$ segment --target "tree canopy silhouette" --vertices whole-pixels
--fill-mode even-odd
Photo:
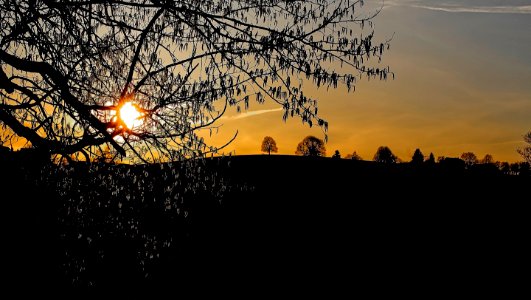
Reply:
[[[334,155],[333,153],[332,158],[336,159],[340,159],[341,157],[340,151],[339,150],[335,150]]]
[[[328,123],[317,115],[317,100],[303,93],[303,82],[312,82],[316,85],[334,88],[343,83],[351,91],[361,76],[384,79],[393,74],[386,66],[377,66],[383,54],[389,47],[389,40],[375,42],[371,21],[380,11],[362,12],[363,1],[284,1],[274,0],[252,1],[191,1],[109,1],[87,0],[69,1],[1,0],[0,5],[0,122],[8,126],[16,135],[30,142],[33,147],[64,156],[81,155],[88,159],[101,152],[98,148],[107,147],[121,156],[131,153],[143,161],[156,161],[201,155],[222,148],[207,145],[197,130],[212,131],[229,106],[238,110],[247,109],[252,101],[259,103],[272,100],[284,109],[284,119],[297,116],[310,126],[318,124],[326,134]],[[127,104],[137,112],[138,126],[127,126],[119,112]]]
[[[523,158],[527,163],[531,164],[531,131],[526,134],[525,134],[523,138],[527,145],[519,149],[517,149],[517,151]]]
[[[380,146],[374,156],[373,160],[377,162],[389,164],[397,163],[398,157],[393,154],[389,147],[385,146]]]
[[[325,156],[326,154],[326,150],[324,141],[314,136],[306,136],[298,145],[295,154],[299,155],[308,156]]]
[[[429,157],[426,161],[427,164],[431,165],[435,164],[435,158],[433,153],[430,153]]]
[[[482,158],[480,162],[483,164],[493,164],[495,162],[493,156],[490,154],[486,154],[483,159]]]
[[[476,155],[472,152],[465,152],[464,154],[463,152],[460,158],[464,161],[467,167],[469,167],[478,163],[478,160]]]
[[[412,159],[411,163],[414,164],[422,164],[424,161],[424,156],[422,152],[417,148],[414,153],[412,157]]]
[[[268,136],[265,136],[262,142],[261,149],[262,152],[268,152],[269,156],[271,153],[271,152],[276,153],[278,152],[278,148],[277,147],[276,142],[272,137]]]

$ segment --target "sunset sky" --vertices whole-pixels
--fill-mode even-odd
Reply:
[[[472,150],[480,158],[488,153],[493,155],[495,160],[512,161],[521,160],[515,149],[523,144],[522,135],[531,130],[531,1],[458,0],[387,0],[381,14],[374,20],[376,40],[383,40],[394,35],[390,51],[384,56],[383,65],[389,65],[396,76],[395,80],[381,81],[359,81],[355,93],[347,93],[343,87],[336,90],[317,89],[309,84],[305,86],[308,93],[320,99],[319,114],[330,123],[327,150],[329,157],[337,148],[343,156],[356,150],[364,159],[371,159],[379,145],[388,145],[402,160],[410,160],[415,149],[419,148],[427,155],[455,157]],[[219,133],[210,141],[218,145],[224,144],[238,129],[239,136],[225,151],[240,155],[258,153],[263,136],[269,135],[276,139],[280,154],[294,154],[297,143],[308,135],[324,136],[320,129],[303,126],[297,118],[283,123],[281,110],[271,105],[254,104],[248,112],[237,115],[232,112],[222,119]]]

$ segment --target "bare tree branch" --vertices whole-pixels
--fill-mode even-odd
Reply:
[[[223,148],[209,145],[199,135],[199,131],[218,128],[223,115],[231,106],[237,110],[248,109],[253,98],[260,104],[270,100],[284,108],[284,118],[297,117],[310,126],[319,125],[325,134],[329,124],[318,115],[318,101],[304,93],[304,84],[313,84],[318,87],[335,88],[341,83],[353,91],[358,80],[363,77],[386,80],[389,75],[394,75],[387,66],[378,66],[383,54],[389,47],[390,39],[375,43],[372,21],[380,11],[363,10],[363,1],[320,0],[308,1],[253,0],[241,1],[211,0],[204,1],[182,0],[177,1],[155,0],[126,1],[88,0],[0,1],[0,121],[11,128],[16,135],[49,152],[66,156],[80,154],[89,160],[106,153],[103,148],[123,156],[130,154],[135,161],[165,161],[211,153]],[[126,116],[122,109],[127,103],[136,110],[134,120],[125,121]]]

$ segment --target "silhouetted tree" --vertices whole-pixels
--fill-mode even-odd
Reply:
[[[308,136],[302,140],[298,145],[295,153],[298,155],[309,156],[326,156],[326,149],[324,145],[324,141],[314,136]]]
[[[358,160],[362,160],[362,157],[360,155],[359,156],[355,150],[352,154],[348,154],[346,157],[346,159]]]
[[[431,165],[435,164],[435,158],[433,153],[430,153],[429,157],[426,161],[426,163],[430,164]]]
[[[467,167],[469,167],[478,163],[478,161],[477,157],[474,153],[470,152],[466,152],[462,154],[460,158],[464,161]]]
[[[340,159],[341,158],[341,154],[340,154],[339,150],[335,150],[334,154],[333,154],[332,158],[336,159]]]
[[[397,162],[398,157],[393,154],[389,147],[385,146],[380,146],[374,156],[373,160],[377,162],[389,164],[392,164]]]
[[[271,152],[276,153],[278,152],[278,147],[277,149],[276,141],[271,137],[269,136],[265,136],[267,137],[264,137],[261,147],[261,151],[264,152],[268,152],[269,156],[271,153]]]
[[[352,92],[359,77],[363,76],[385,80],[392,73],[387,66],[375,66],[389,47],[388,41],[375,42],[374,31],[362,28],[371,24],[378,11],[359,13],[364,1],[230,1],[226,0],[212,1],[99,1],[93,0],[59,1],[0,1],[0,122],[10,127],[16,135],[53,154],[84,156],[87,160],[100,154],[99,147],[105,145],[123,156],[129,153],[143,161],[157,161],[202,155],[220,149],[208,146],[196,133],[198,129],[213,129],[228,107],[246,110],[252,99],[259,103],[270,100],[284,109],[284,119],[296,116],[309,126],[318,125],[326,132],[329,124],[317,116],[317,99],[308,98],[304,92],[302,77],[316,85],[335,88],[342,83]],[[125,105],[135,112],[135,125],[126,125],[121,110]]]
[[[485,164],[493,164],[494,162],[493,156],[489,154],[486,154],[484,158],[482,159],[481,159],[480,163]]]
[[[523,157],[525,161],[531,164],[531,131],[524,135],[524,140],[528,145],[521,148],[517,149],[517,152]]]
[[[412,159],[411,163],[414,164],[420,165],[421,164],[424,162],[424,156],[420,150],[420,149],[417,148],[414,153],[412,157]]]

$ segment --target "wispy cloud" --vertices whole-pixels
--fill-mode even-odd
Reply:
[[[531,6],[486,6],[482,7],[474,6],[467,7],[463,6],[438,6],[416,5],[410,5],[413,7],[426,9],[430,10],[447,12],[458,13],[478,13],[501,14],[531,14]]]
[[[441,1],[437,4],[427,3],[421,0],[403,0],[399,1],[395,0],[388,0],[384,2],[386,7],[397,6],[405,6],[437,11],[453,13],[478,13],[501,14],[531,14],[531,5],[481,5],[482,6],[452,3]]]
[[[236,120],[250,117],[259,115],[273,112],[280,111],[283,109],[281,108],[274,108],[276,109],[272,109],[258,110],[245,112],[232,116],[227,116],[222,117],[222,119],[229,120]]]

